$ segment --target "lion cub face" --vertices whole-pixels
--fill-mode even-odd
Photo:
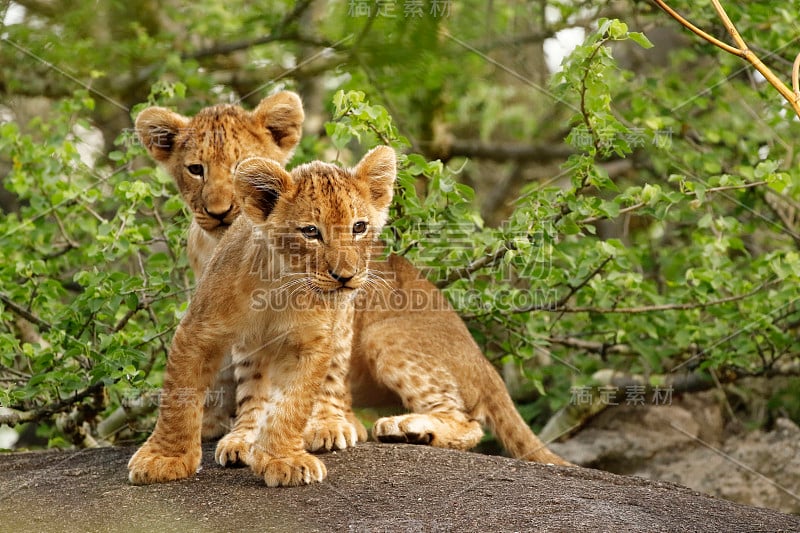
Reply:
[[[180,192],[200,227],[210,233],[220,232],[229,226],[238,215],[240,210],[235,198],[232,173],[237,163],[244,158],[255,156],[269,158],[285,165],[300,139],[304,115],[300,98],[292,92],[281,92],[264,99],[251,113],[235,105],[219,105],[205,108],[192,118],[188,118],[161,107],[153,107],[143,110],[136,119],[136,131],[141,141],[153,158],[164,166],[176,181]]]
[[[369,278],[368,264],[371,247],[386,221],[396,175],[395,153],[391,148],[383,146],[371,150],[354,169],[344,169],[332,164],[315,162],[297,167],[289,173],[277,162],[261,158],[247,158],[236,168],[235,181],[238,201],[245,216],[264,237],[264,246],[271,254],[271,263],[280,265],[275,273],[283,284],[326,296],[351,293],[363,285]]]

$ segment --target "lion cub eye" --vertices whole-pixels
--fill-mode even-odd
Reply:
[[[299,228],[299,230],[306,239],[313,240],[315,239],[320,240],[321,238],[321,234],[319,230],[316,226],[310,225],[305,227]]]
[[[196,177],[201,178],[204,176],[204,170],[203,165],[199,164],[193,164],[186,167],[189,173]]]
[[[357,235],[365,233],[367,229],[367,223],[363,221],[358,221],[354,223],[352,230],[353,234]]]

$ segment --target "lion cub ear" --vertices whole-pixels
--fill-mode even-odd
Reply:
[[[248,218],[255,224],[263,223],[272,212],[280,196],[286,192],[291,185],[292,181],[290,174],[286,172],[278,162],[260,157],[251,157],[240,162],[236,169],[234,178],[236,193],[243,211]]]
[[[302,135],[302,125],[304,118],[303,106],[299,96],[295,93],[288,91],[281,91],[262,100],[254,111],[257,122],[268,130],[276,144],[284,152],[284,158],[280,162],[285,164],[290,158]]]
[[[160,107],[151,107],[143,110],[138,116],[135,123],[136,132],[141,142],[155,161],[162,162],[167,161],[173,152],[175,140],[180,130],[187,127],[189,123],[189,119],[168,109]]]
[[[367,153],[353,170],[357,179],[368,183],[371,195],[371,199],[375,208],[381,211],[388,209],[392,201],[396,176],[396,155],[393,149],[387,146],[378,146]]]

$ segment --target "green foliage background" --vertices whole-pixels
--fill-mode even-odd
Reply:
[[[740,61],[689,37],[666,15],[638,2],[423,2],[422,16],[405,16],[408,2],[396,1],[390,14],[373,2],[281,1],[247,2],[39,2],[19,0],[7,5],[0,49],[0,173],[4,190],[0,233],[0,420],[22,430],[32,421],[50,445],[86,445],[140,438],[147,431],[170,339],[194,284],[184,253],[188,215],[169,177],[148,160],[132,134],[132,118],[141,107],[156,103],[190,114],[209,104],[232,101],[249,106],[279,87],[302,93],[311,123],[292,165],[319,157],[349,164],[376,143],[390,143],[400,150],[401,170],[391,229],[385,235],[394,251],[405,254],[447,293],[492,361],[522,373],[532,422],[539,424],[570,401],[570,388],[593,384],[595,372],[605,369],[643,377],[654,386],[684,375],[730,382],[747,376],[798,373],[800,186],[794,143],[799,127],[789,108]],[[789,72],[798,1],[774,9],[751,3],[729,9],[742,34],[777,72]],[[554,74],[545,66],[543,44],[564,28],[585,28],[585,37]],[[703,3],[673,3],[702,27],[720,30],[711,8]],[[796,416],[798,409],[781,393],[771,409]],[[102,137],[93,145],[83,142],[93,131]]]

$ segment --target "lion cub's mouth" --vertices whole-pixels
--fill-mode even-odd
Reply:
[[[348,299],[356,294],[359,290],[361,286],[353,286],[344,284],[336,286],[327,285],[323,286],[314,283],[312,290],[319,298],[335,300],[342,298]]]
[[[196,217],[198,223],[203,230],[211,234],[220,234],[228,229],[232,224],[235,219],[221,221],[204,217],[202,220]]]

